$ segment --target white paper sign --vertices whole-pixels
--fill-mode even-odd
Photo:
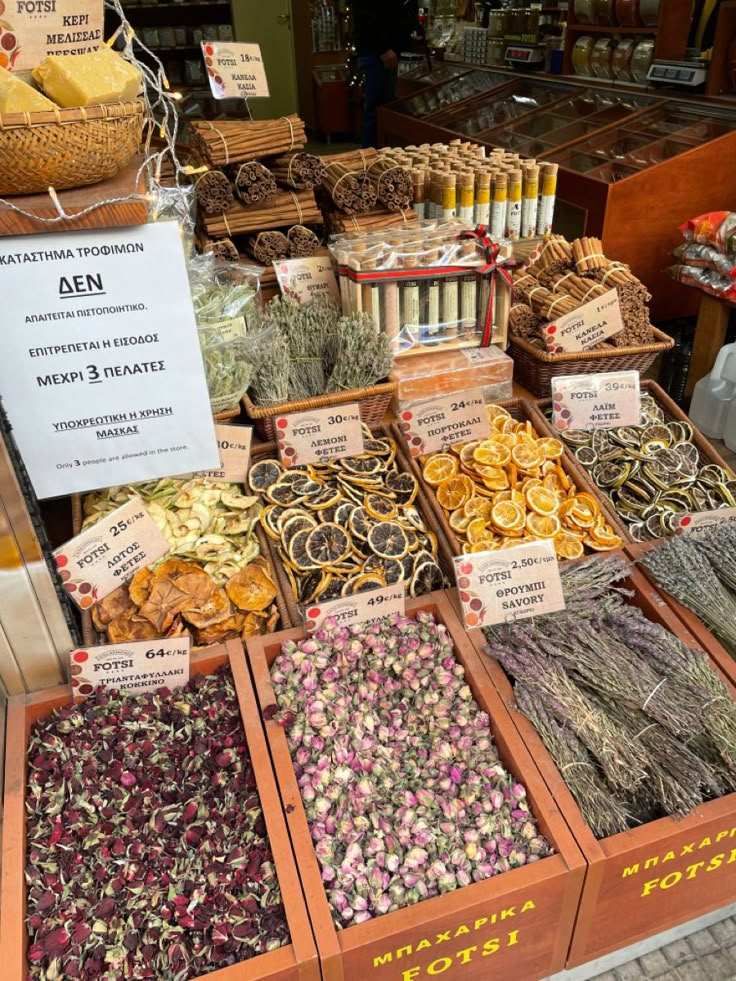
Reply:
[[[81,609],[88,609],[133,577],[138,570],[151,564],[168,553],[170,546],[140,499],[136,497],[121,506],[55,551],[54,556],[65,589]]]
[[[1,321],[0,391],[21,453],[38,497],[45,498],[216,467],[219,461],[206,382],[179,229],[175,221],[103,231],[0,238],[0,286],[5,304]]]
[[[458,591],[466,627],[471,629],[533,617],[563,610],[565,605],[557,558],[552,541],[538,541],[513,547],[460,556],[454,559]]]
[[[611,289],[607,293],[584,304],[572,312],[558,318],[543,328],[544,337],[549,353],[556,354],[586,351],[624,329],[623,321],[616,289]]]
[[[32,70],[48,55],[76,55],[99,49],[103,44],[104,0],[6,0],[0,7],[0,49],[7,60],[1,64],[9,70]]]
[[[216,42],[204,41],[201,46],[212,93],[216,99],[236,98],[269,97],[269,88],[260,47],[258,44],[228,42]]]
[[[640,390],[639,371],[627,371],[585,375],[561,376],[552,379],[553,422],[558,431],[602,429],[641,425]]]
[[[190,651],[191,637],[174,638],[139,641],[123,644],[97,646],[74,650],[71,655],[72,692],[75,700],[81,700],[92,694],[98,685],[134,694],[153,691],[163,687],[171,689],[178,688],[188,683],[190,675]]]
[[[718,509],[705,512],[696,512],[682,516],[679,520],[677,526],[681,533],[696,535],[719,524],[727,523],[732,525],[736,524],[736,507]]]
[[[249,467],[252,433],[252,428],[242,426],[222,424],[215,424],[215,430],[220,460],[219,468],[201,472],[198,476],[204,477],[214,480],[241,484],[245,483]]]
[[[360,455],[364,450],[364,443],[359,406],[356,402],[347,405],[314,409],[276,419],[277,442],[281,462],[287,466],[325,462],[329,460]]]
[[[392,615],[405,615],[405,594],[404,583],[400,582],[392,585],[323,603],[318,602],[305,608],[305,621],[308,632],[311,633],[318,629],[326,619],[333,618],[341,626],[352,626]]]
[[[340,304],[340,294],[330,257],[316,257],[277,261],[273,263],[281,293],[286,297],[297,300],[301,304],[320,297],[326,297]]]
[[[444,450],[451,446],[488,437],[489,426],[482,389],[474,389],[436,399],[402,405],[399,414],[399,422],[412,456],[417,457]]]

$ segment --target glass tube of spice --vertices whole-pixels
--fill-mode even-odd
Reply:
[[[521,238],[528,238],[536,236],[539,175],[540,166],[534,165],[526,167],[524,180],[522,204],[521,231]]]
[[[419,280],[408,280],[402,281],[399,288],[400,302],[400,310],[402,334],[411,340],[413,346],[417,343],[420,327],[421,318],[420,289]],[[413,268],[416,264],[416,256],[412,254],[406,254],[402,257],[401,264],[404,268]]]
[[[399,349],[399,337],[401,330],[401,316],[399,294],[399,284],[389,279],[383,283],[383,299],[384,331],[390,342],[392,351],[396,353]],[[391,252],[395,252],[401,245],[401,238],[389,239],[388,244]]]
[[[472,335],[476,331],[477,315],[477,275],[471,267],[468,273],[463,275],[460,288],[460,307],[461,333],[463,337]],[[463,243],[462,254],[463,260],[467,261],[476,257],[476,246],[474,242]]]
[[[537,216],[537,234],[545,234],[552,231],[556,194],[558,165],[551,163],[543,166],[541,175],[542,181],[541,194],[542,210]]]
[[[487,227],[490,223],[491,178],[490,172],[483,170],[478,170],[475,175],[476,179],[475,204],[474,213],[474,221],[476,225],[483,225]]]
[[[517,169],[512,171],[509,176],[508,185],[508,203],[506,223],[506,237],[512,240],[518,240],[520,236],[521,222],[522,198],[522,171]]]
[[[508,190],[508,179],[506,174],[500,171],[496,171],[493,183],[493,190],[491,212],[491,220],[490,227],[491,235],[497,238],[503,238],[506,230],[506,221]]]
[[[423,170],[419,169],[412,170],[413,186],[413,208],[419,220],[423,220],[425,216],[425,174]]]
[[[472,171],[463,171],[460,176],[459,186],[460,188],[460,198],[458,216],[468,224],[472,224],[474,220],[475,186],[475,179]]]
[[[444,176],[442,194],[442,216],[445,220],[457,217],[457,179],[455,174],[449,173]]]

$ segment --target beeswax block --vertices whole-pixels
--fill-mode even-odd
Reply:
[[[109,48],[104,47],[99,50],[80,55],[47,56],[33,72],[33,79],[41,85],[45,93],[60,106],[65,108],[82,107],[135,100],[140,92],[142,73]]]
[[[492,385],[505,384],[504,391],[511,391],[513,372],[513,360],[495,346],[485,348],[473,348],[439,351],[397,359],[390,378],[398,382],[397,398],[401,401],[420,400]]]
[[[41,93],[4,68],[0,67],[0,112],[5,113],[42,111],[56,108],[54,104]]]

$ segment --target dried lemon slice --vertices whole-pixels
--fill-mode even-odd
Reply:
[[[304,529],[296,533],[289,542],[287,549],[287,555],[293,564],[295,571],[301,572],[319,569],[321,564],[313,561],[310,557],[306,548],[306,544],[310,534],[317,529]]]
[[[534,512],[529,512],[526,517],[526,527],[531,534],[539,538],[554,538],[560,533],[561,529],[560,521],[556,515],[545,515]]]
[[[451,512],[461,507],[474,495],[474,482],[466,475],[462,474],[444,480],[437,489],[437,498],[442,507]]]
[[[416,568],[414,573],[410,582],[409,590],[412,596],[419,596],[443,588],[444,584],[444,577],[441,570],[434,561],[422,563]]]
[[[310,561],[320,566],[334,565],[342,560],[351,552],[351,541],[345,530],[335,523],[325,523],[312,530],[309,534],[305,544],[306,553]]]
[[[408,554],[408,541],[404,529],[396,522],[386,522],[373,525],[368,534],[368,545],[378,557],[389,559],[401,559]]]
[[[283,472],[283,468],[280,463],[274,460],[262,460],[251,464],[248,475],[248,484],[250,489],[254,492],[263,492],[278,481]]]
[[[527,488],[525,494],[528,505],[532,510],[540,514],[545,515],[555,514],[558,510],[560,506],[556,493],[542,486],[535,485]]]
[[[426,481],[433,486],[437,486],[446,480],[457,474],[459,468],[457,458],[448,454],[436,454],[427,461],[424,467],[423,474]]]
[[[395,503],[391,498],[375,493],[365,495],[364,502],[365,509],[369,515],[377,520],[384,521],[392,520],[397,517],[398,511]]]

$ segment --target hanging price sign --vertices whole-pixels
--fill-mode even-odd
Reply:
[[[72,692],[76,700],[88,697],[99,686],[131,693],[154,691],[162,687],[171,689],[185,685],[190,678],[190,651],[191,637],[177,637],[165,639],[132,642],[127,644],[104,645],[74,650],[71,655]]]
[[[341,406],[310,410],[276,419],[277,440],[281,461],[287,466],[323,462],[328,460],[359,455],[364,452],[364,445],[359,406],[355,403]]]
[[[215,99],[238,98],[269,97],[269,88],[260,47],[258,44],[204,41],[202,45],[202,51],[212,93]]]
[[[404,584],[400,582],[393,585],[347,597],[311,606],[305,609],[305,621],[307,629],[310,634],[320,627],[326,619],[333,618],[340,626],[352,626],[394,615],[405,615],[405,597]]]
[[[486,438],[489,427],[483,396],[483,390],[479,388],[434,400],[402,405],[399,414],[400,424],[413,458],[431,453],[443,451],[453,445]]]

